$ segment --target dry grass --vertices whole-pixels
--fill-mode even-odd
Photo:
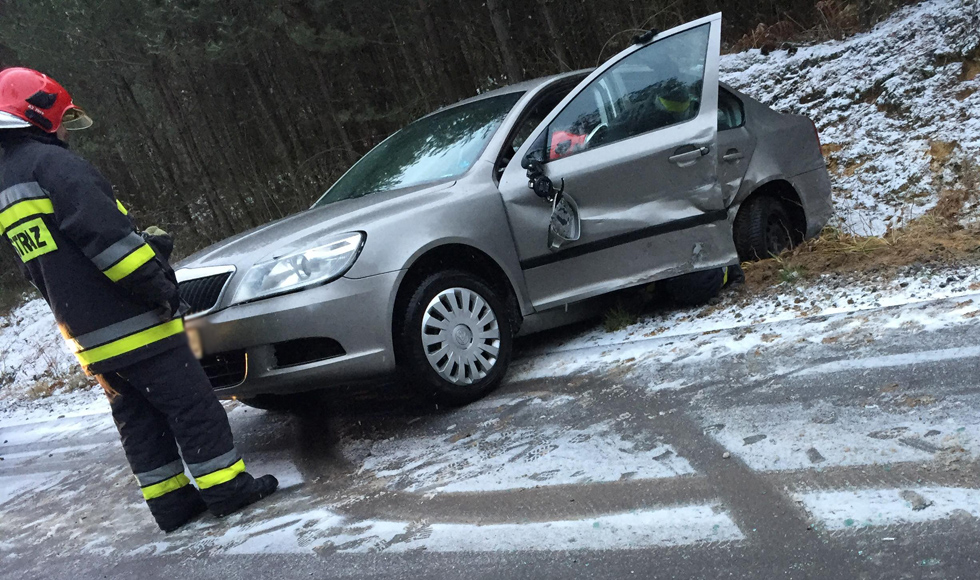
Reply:
[[[27,391],[27,398],[31,400],[46,398],[51,396],[56,393],[70,393],[92,387],[92,381],[79,369],[72,369],[53,376],[44,378],[34,383]]]
[[[619,303],[606,311],[603,318],[603,325],[606,332],[614,332],[630,326],[638,321],[640,314],[638,309],[628,307],[621,303]]]
[[[971,51],[963,60],[963,66],[961,70],[960,79],[961,82],[971,81],[980,76],[980,45]]]
[[[918,263],[947,264],[969,262],[980,262],[980,223],[961,224],[964,213],[980,204],[980,167],[965,162],[953,165],[959,176],[958,184],[940,192],[938,203],[926,214],[880,236],[862,236],[829,227],[818,237],[807,241],[775,258],[745,265],[746,285],[749,289],[759,290],[781,282],[795,280],[813,273],[855,273],[893,271],[905,266]],[[941,171],[953,156],[956,145],[937,141],[931,145],[935,171]]]
[[[741,52],[749,49],[756,48],[766,51],[772,50],[795,38],[799,34],[800,30],[796,24],[788,20],[780,20],[771,25],[761,23],[754,29],[744,35],[730,47],[731,52]]]
[[[759,49],[765,54],[773,50],[786,49],[792,52],[797,45],[841,38],[869,29],[900,7],[914,2],[916,0],[821,0],[813,4],[812,8],[772,14],[777,19],[771,23],[761,23],[726,48],[726,52],[739,52],[749,49]]]
[[[929,152],[931,158],[930,167],[935,172],[939,172],[951,158],[957,147],[956,143],[939,140],[931,140]]]

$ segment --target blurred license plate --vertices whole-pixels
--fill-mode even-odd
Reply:
[[[202,341],[198,329],[188,328],[185,329],[187,336],[189,345],[192,352],[197,359],[202,359],[204,355]]]

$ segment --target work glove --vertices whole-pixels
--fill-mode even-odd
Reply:
[[[167,300],[159,304],[157,310],[162,320],[169,320],[182,312],[182,302],[178,292],[174,292],[172,296]]]
[[[155,252],[157,260],[163,268],[169,291],[165,291],[165,297],[157,303],[157,310],[163,319],[168,320],[180,314],[186,310],[178,292],[178,284],[174,271],[168,262],[174,247],[174,240],[167,232],[156,226],[150,226],[140,234]]]
[[[146,242],[150,245],[161,260],[165,262],[169,261],[174,248],[174,240],[167,232],[156,226],[150,226],[143,231],[141,235]]]

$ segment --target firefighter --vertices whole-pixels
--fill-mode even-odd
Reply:
[[[660,128],[688,121],[697,115],[699,108],[697,101],[693,95],[693,88],[675,77],[671,77],[660,84],[656,85],[650,118],[652,128]]]
[[[111,409],[128,460],[150,510],[161,530],[172,532],[206,510],[221,518],[273,493],[279,484],[272,475],[253,479],[235,447],[227,415],[213,393],[203,369],[190,350],[183,327],[176,278],[167,261],[172,244],[166,236],[140,235],[106,179],[90,164],[68,150],[68,130],[85,129],[93,123],[59,83],[35,70],[9,67],[0,73],[0,234],[17,251],[20,269],[50,305],[61,332],[88,375],[95,375],[109,396]]]

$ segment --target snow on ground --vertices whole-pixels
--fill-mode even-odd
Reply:
[[[913,409],[902,407],[886,411],[874,405],[866,409],[839,407],[828,404],[809,409],[799,404],[749,406],[704,414],[703,423],[715,425],[712,436],[753,469],[760,471],[798,470],[828,466],[845,466],[926,462],[938,457],[954,457],[958,454],[968,457],[980,455],[980,419],[964,409],[963,402],[950,399],[943,404]],[[855,389],[864,390],[869,387],[858,385]]]
[[[8,477],[10,476],[0,476],[0,506],[7,502],[20,496],[26,493],[34,493],[40,490],[46,490],[57,484],[69,474],[62,472],[48,472]]]
[[[980,518],[980,490],[967,488],[943,487],[923,487],[911,489],[873,489],[817,492],[797,494],[797,498],[825,529],[836,530],[934,521],[951,517],[959,512],[967,517]]]
[[[37,381],[67,374],[77,366],[77,362],[68,349],[47,304],[42,300],[32,300],[13,310],[7,317],[0,317],[0,401],[8,397],[20,387],[35,384]]]
[[[537,428],[510,428],[500,425],[500,419],[493,419],[485,426],[486,430],[470,434],[394,439],[370,443],[370,454],[365,458],[361,469],[387,481],[388,487],[409,492],[458,492],[491,491],[629,479],[667,478],[694,473],[687,460],[678,456],[670,446],[654,442],[644,443],[624,440],[610,423],[597,423],[583,430],[553,425]],[[349,448],[359,448],[356,442]]]
[[[318,509],[262,520],[254,524],[234,525],[218,538],[201,541],[191,547],[193,551],[217,548],[228,554],[291,553],[331,553],[408,552],[422,550],[433,552],[495,552],[600,549],[643,549],[655,546],[675,546],[706,542],[738,541],[745,537],[720,504],[681,506],[603,515],[585,519],[483,525],[446,523],[422,524],[403,521],[371,520],[354,522],[329,510]],[[175,546],[161,543],[149,550],[174,551]]]
[[[695,505],[654,510],[637,510],[630,513],[601,516],[586,520],[558,521],[518,524],[475,525],[465,524],[432,524],[431,535],[421,540],[394,545],[392,551],[410,551],[426,546],[429,551],[449,552],[460,551],[489,551],[500,552],[536,550],[552,551],[574,549],[640,549],[652,546],[683,545],[706,541],[733,541],[743,539],[742,533],[719,505]]]
[[[980,4],[975,0],[931,0],[901,10],[868,33],[797,49],[791,53],[783,49],[764,55],[757,49],[722,57],[722,78],[730,84],[780,111],[806,115],[817,123],[825,150],[829,150],[837,216],[850,232],[869,235],[882,235],[888,226],[920,215],[937,201],[940,187],[954,178],[951,163],[931,167],[930,146],[939,141],[955,144],[953,161],[980,157],[980,76],[970,80],[961,79],[965,57],[980,46]]]
[[[878,277],[860,281],[829,275],[805,283],[784,283],[761,295],[744,295],[737,292],[726,292],[718,304],[696,309],[666,309],[649,314],[636,323],[616,332],[607,332],[600,326],[556,343],[550,341],[521,353],[522,358],[513,364],[510,380],[525,380],[626,367],[647,363],[692,363],[720,355],[750,352],[763,345],[789,344],[798,341],[836,340],[876,324],[879,328],[914,327],[924,330],[959,324],[973,324],[980,311],[980,271],[972,267],[950,267],[931,269],[908,269],[904,275],[893,278]],[[657,389],[681,388],[683,383],[666,382],[650,386]],[[801,320],[806,322],[775,331],[779,322]],[[891,309],[887,307],[923,303],[923,309]],[[931,304],[945,299],[956,299],[951,303]]]

